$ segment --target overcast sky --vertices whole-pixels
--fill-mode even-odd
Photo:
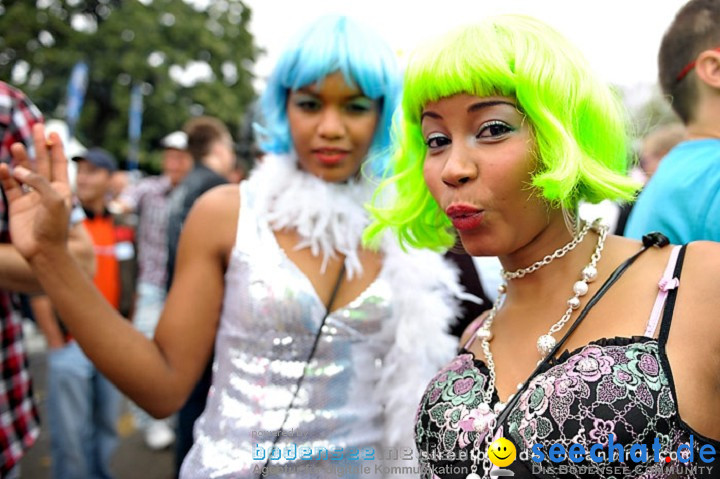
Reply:
[[[252,10],[251,30],[258,45],[267,51],[256,64],[255,74],[262,79],[269,74],[276,58],[286,45],[289,37],[303,25],[325,13],[344,13],[373,26],[390,44],[401,57],[424,38],[435,36],[455,26],[473,22],[489,15],[504,13],[519,13],[534,16],[552,25],[582,49],[597,72],[607,81],[627,87],[656,83],[656,55],[662,35],[685,0],[494,0],[362,0],[358,1],[338,0],[245,0]],[[259,87],[264,83],[260,80],[255,86]]]

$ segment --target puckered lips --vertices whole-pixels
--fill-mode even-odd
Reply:
[[[467,231],[475,229],[482,223],[484,215],[484,210],[478,208],[468,204],[454,203],[447,207],[445,211],[447,216],[450,218],[453,225],[458,231]]]

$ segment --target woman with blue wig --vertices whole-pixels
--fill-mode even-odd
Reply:
[[[64,235],[67,213],[63,208],[65,160],[56,137],[50,136],[50,153],[40,130],[36,132],[41,174],[22,176],[23,168],[1,172],[9,199],[32,207],[11,212],[19,249],[27,256],[67,325],[93,362],[127,394],[156,417],[169,415],[182,405],[214,348],[213,381],[205,410],[194,426],[195,443],[182,465],[181,478],[335,477],[371,477],[417,475],[411,424],[426,381],[454,351],[454,340],[446,331],[460,293],[454,273],[435,252],[402,250],[390,234],[373,251],[362,247],[361,236],[370,219],[363,205],[373,196],[373,171],[378,171],[389,143],[390,120],[398,99],[399,75],[392,51],[374,33],[344,17],[325,17],[313,23],[295,39],[281,57],[261,99],[260,145],[267,153],[246,183],[213,189],[198,201],[186,222],[180,243],[175,279],[153,341],[142,337],[104,302],[67,256]],[[32,197],[25,195],[16,180],[36,185]],[[21,164],[28,165],[23,148],[14,151]],[[33,230],[25,215],[42,226]]]

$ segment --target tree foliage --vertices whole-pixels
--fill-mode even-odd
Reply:
[[[216,0],[205,5],[178,0],[60,0],[12,1],[0,0],[0,78],[24,90],[48,117],[64,118],[67,85],[73,66],[79,61],[86,61],[89,67],[88,87],[82,112],[76,130],[77,137],[85,144],[103,146],[122,159],[128,154],[128,116],[131,88],[140,85],[144,102],[142,138],[140,143],[141,161],[148,162],[149,154],[164,135],[180,128],[188,118],[201,114],[216,116],[224,121],[233,132],[239,128],[244,111],[253,98],[251,67],[258,52],[248,28],[251,11],[241,0]]]

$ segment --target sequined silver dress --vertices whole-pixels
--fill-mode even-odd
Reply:
[[[215,346],[214,377],[206,408],[194,427],[195,442],[182,467],[181,479],[236,478],[257,478],[288,408],[298,378],[302,373],[325,309],[308,278],[289,260],[277,243],[269,225],[253,211],[254,195],[251,182],[241,184],[241,210],[236,241],[225,277],[225,298]],[[383,410],[374,393],[380,378],[383,359],[391,345],[391,338],[380,333],[391,314],[391,296],[388,282],[383,272],[353,303],[329,315],[307,373],[277,445],[284,452],[279,459],[270,461],[267,477],[297,478],[339,477],[328,468],[345,468],[345,477],[381,477],[375,470],[383,437]],[[293,443],[296,458],[312,456],[316,459],[292,460]],[[317,461],[329,454],[331,460]]]

